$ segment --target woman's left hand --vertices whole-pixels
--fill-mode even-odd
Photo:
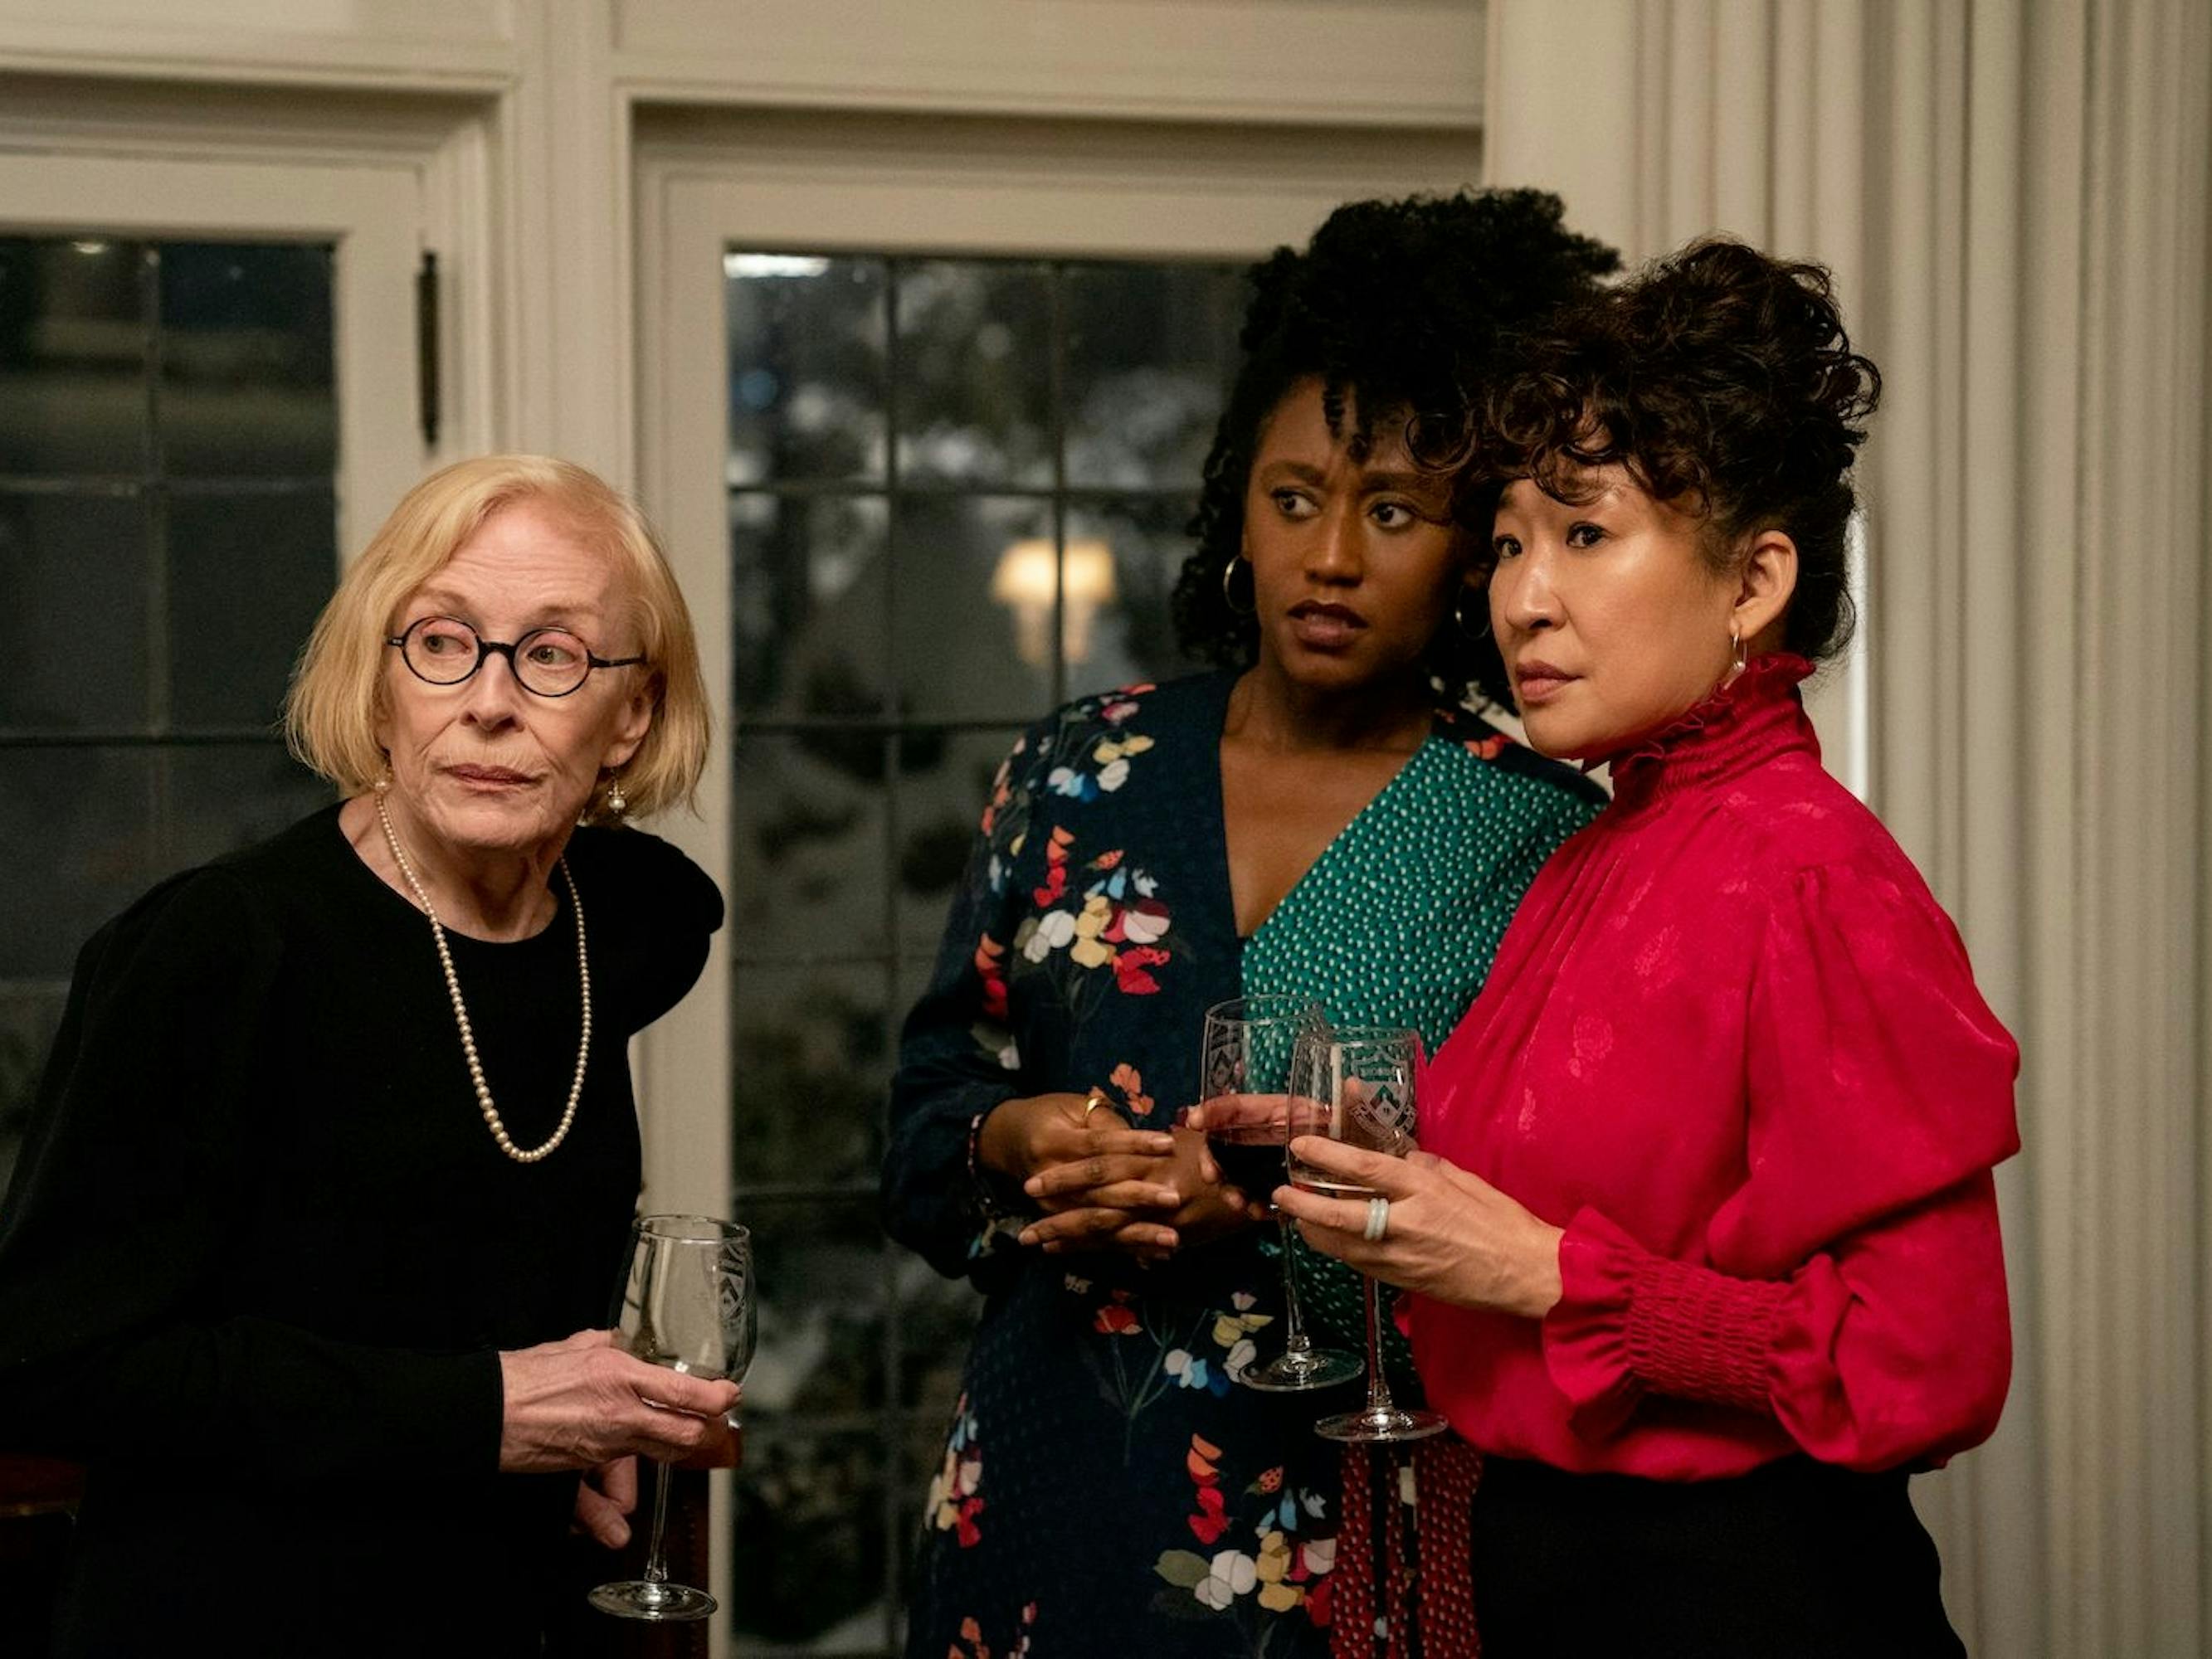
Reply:
[[[733,1417],[742,1395],[737,1384],[653,1366],[623,1351],[613,1330],[587,1329],[562,1340],[498,1353],[502,1397],[499,1468],[505,1473],[536,1473],[596,1468],[624,1455],[640,1453],[686,1467],[735,1467],[742,1455],[742,1439]]]
[[[1402,1160],[1318,1137],[1301,1136],[1291,1146],[1298,1161],[1371,1188],[1389,1200],[1384,1237],[1372,1243],[1364,1237],[1370,1210],[1367,1199],[1332,1199],[1287,1185],[1275,1190],[1274,1202],[1297,1222],[1307,1243],[1380,1280],[1460,1306],[1541,1318],[1562,1293],[1557,1254],[1563,1231],[1543,1221],[1491,1184],[1432,1154],[1416,1151]]]

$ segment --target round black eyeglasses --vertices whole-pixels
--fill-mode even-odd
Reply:
[[[469,624],[454,617],[434,616],[420,618],[384,642],[400,650],[404,664],[418,678],[438,686],[459,684],[475,675],[490,654],[505,656],[516,681],[525,690],[547,699],[565,696],[579,690],[592,671],[637,665],[647,660],[641,655],[609,660],[594,655],[581,639],[563,629],[544,628],[532,630],[510,644],[484,639]]]

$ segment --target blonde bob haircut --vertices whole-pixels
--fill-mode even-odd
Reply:
[[[591,642],[603,653],[643,655],[653,718],[642,743],[620,775],[630,816],[644,817],[680,802],[696,807],[696,790],[708,752],[710,715],[690,615],[657,540],[635,506],[589,471],[564,460],[526,454],[496,454],[461,461],[437,471],[411,489],[349,568],[319,617],[293,676],[283,723],[292,752],[349,797],[370,790],[386,769],[387,757],[376,735],[384,708],[388,638],[406,600],[498,511],[519,501],[536,502],[616,568],[637,639]],[[595,789],[581,817],[585,823],[611,821],[603,787]]]

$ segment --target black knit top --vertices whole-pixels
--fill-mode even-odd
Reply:
[[[594,1024],[587,1079],[568,1140],[532,1166],[502,1155],[480,1117],[428,922],[354,854],[331,807],[258,847],[166,881],[87,944],[0,1221],[0,1444],[84,1461],[91,1470],[60,1619],[60,1652],[136,1652],[205,1635],[273,1651],[535,1650],[533,1598],[566,1528],[575,1478],[498,1474],[501,1388],[496,1353],[605,1324],[640,1182],[640,1146],[624,1044],[693,985],[722,910],[714,884],[676,848],[637,830],[578,830],[566,854],[587,917]],[[559,913],[538,936],[504,945],[448,936],[489,1084],[517,1145],[537,1146],[558,1123],[575,1060],[580,1010],[574,926],[565,882],[551,882]]]

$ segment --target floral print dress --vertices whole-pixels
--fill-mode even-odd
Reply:
[[[1310,1429],[1341,1395],[1259,1394],[1235,1379],[1280,1340],[1281,1289],[1272,1229],[1253,1229],[1146,1269],[1117,1253],[1048,1255],[1018,1246],[1021,1200],[973,1165],[973,1136],[983,1114],[1008,1097],[1101,1086],[1139,1127],[1165,1127],[1196,1096],[1200,1024],[1208,1006],[1251,991],[1304,989],[1342,1017],[1413,1024],[1438,1042],[1473,999],[1518,898],[1547,855],[1602,802],[1594,787],[1456,711],[1329,848],[1250,941],[1237,936],[1224,835],[1218,749],[1233,674],[1224,672],[1083,699],[1020,738],[997,775],[933,979],[903,1032],[883,1188],[889,1230],[949,1276],[967,1275],[988,1297],[939,1469],[926,1498],[908,1650],[917,1659],[1103,1656],[1326,1655],[1340,1510],[1337,1449]]]

